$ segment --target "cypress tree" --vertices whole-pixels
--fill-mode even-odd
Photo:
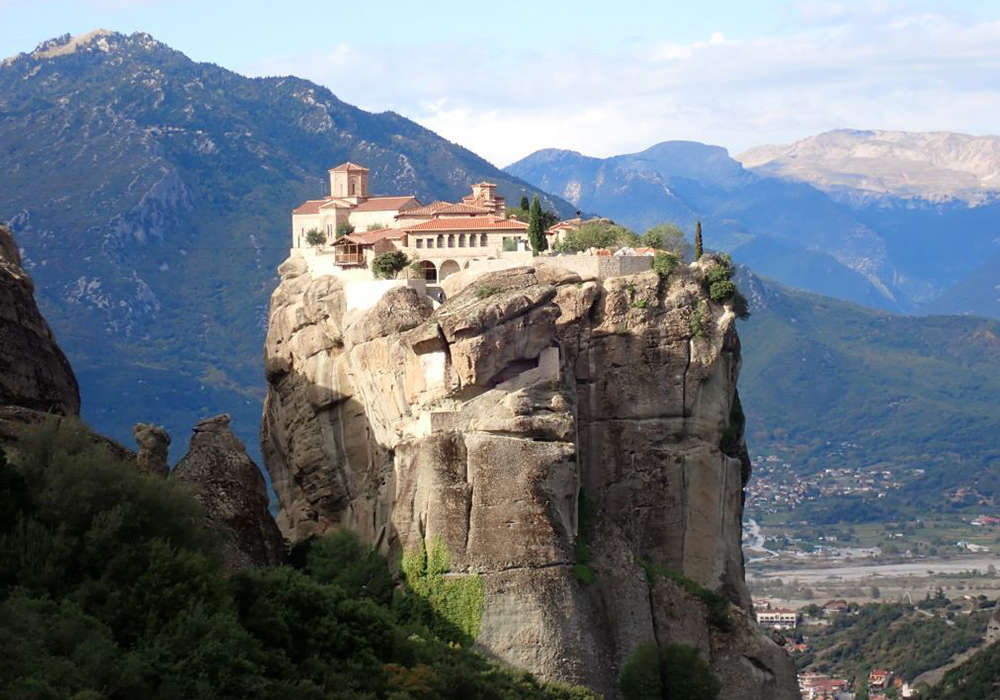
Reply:
[[[522,195],[520,202],[520,209],[524,211],[528,211],[530,206],[528,198],[526,195]]]
[[[697,220],[695,228],[694,241],[695,248],[694,257],[696,261],[700,259],[703,254],[703,243],[701,222]]]
[[[529,222],[528,235],[533,250],[537,253],[548,248],[543,223],[543,214],[538,196],[535,195],[531,204],[529,214]]]

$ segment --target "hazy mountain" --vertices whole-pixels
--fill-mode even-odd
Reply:
[[[1000,419],[1000,321],[966,316],[898,316],[795,290],[756,277],[743,268],[737,282],[751,301],[752,317],[739,327],[744,355],[739,387],[747,417],[748,443],[753,453],[776,451],[788,457],[802,474],[835,465],[863,468],[879,465],[900,475],[908,487],[892,496],[892,508],[918,503],[924,508],[936,510],[950,505],[943,495],[961,485],[988,499],[1000,499],[1000,449],[995,436]]]
[[[1000,136],[974,136],[949,132],[931,132],[923,133],[848,129],[823,133],[786,145],[767,145],[753,148],[736,157],[745,166],[759,173],[807,182],[825,191],[856,197],[869,196],[918,197],[935,200],[955,198],[970,202],[979,202],[993,198],[1000,192]]]
[[[690,230],[696,219],[704,221],[707,247],[729,251],[758,272],[791,285],[877,307],[897,310],[909,308],[909,300],[894,285],[898,275],[886,256],[884,243],[874,231],[853,216],[852,212],[809,185],[758,176],[746,170],[722,148],[686,141],[666,141],[641,152],[602,159],[588,157],[573,151],[540,150],[504,169],[508,172],[571,201],[582,210],[608,216],[639,231],[657,223],[673,221]]]
[[[697,218],[705,224],[707,246],[729,251],[757,272],[794,287],[886,310],[922,313],[972,313],[1000,318],[1000,275],[989,261],[1000,255],[1000,198],[979,187],[993,182],[1000,159],[993,156],[1000,138],[939,134],[895,134],[891,132],[831,132],[789,146],[757,148],[740,157],[749,163],[786,150],[788,154],[749,171],[720,148],[689,142],[665,142],[639,153],[597,160],[571,151],[541,150],[508,167],[508,172],[570,199],[583,210],[606,215],[639,230],[659,221],[674,221],[689,229]],[[871,165],[871,181],[893,172],[907,174],[908,164],[917,163],[912,180],[933,170],[937,179],[976,177],[977,188],[963,189],[969,200],[938,190],[931,196],[914,196],[915,186],[881,193],[828,183],[835,174],[843,181],[861,185],[868,180],[850,174]],[[865,134],[875,134],[865,148],[858,144]],[[865,153],[883,153],[883,159],[860,157]]]
[[[261,359],[267,299],[276,282],[275,268],[288,254],[291,209],[307,198],[325,195],[326,169],[348,159],[368,165],[373,193],[412,193],[427,201],[465,195],[471,182],[490,178],[509,199],[537,190],[502,172],[475,154],[394,113],[371,114],[340,101],[328,89],[294,77],[250,79],[211,64],[197,63],[147,35],[99,31],[74,39],[62,37],[0,63],[0,218],[10,221],[37,286],[40,305],[80,376],[84,416],[101,431],[130,443],[131,422],[140,419],[164,423],[182,445],[197,417],[226,410],[234,413],[234,428],[248,444],[255,445],[263,386]],[[543,199],[566,215],[574,207],[543,194]]]

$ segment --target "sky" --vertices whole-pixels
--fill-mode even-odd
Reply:
[[[0,0],[0,57],[32,50],[39,42],[65,33],[78,34],[100,27],[125,32],[144,31],[191,57],[255,76],[293,74],[329,87],[340,99],[374,112],[393,110],[474,151],[502,167],[542,147],[565,148],[600,157],[638,151],[664,140],[685,139],[725,146],[734,155],[757,145],[789,142],[831,129],[849,128],[996,134],[1000,129],[1000,0],[867,0],[715,0],[709,3],[625,0],[609,1],[506,0],[500,3],[389,1],[127,0]]]

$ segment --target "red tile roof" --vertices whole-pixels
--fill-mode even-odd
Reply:
[[[349,161],[330,169],[330,171],[363,171],[368,172],[368,169],[364,167]]]
[[[472,231],[495,230],[511,230],[524,231],[528,230],[528,224],[514,220],[492,217],[471,217],[467,218],[445,218],[437,219],[406,228],[407,232],[436,231]]]
[[[452,204],[438,209],[435,213],[441,216],[452,215],[473,215],[477,214],[482,215],[489,215],[493,210],[479,206],[463,203],[459,204]]]
[[[319,212],[319,208],[324,204],[329,201],[329,198],[325,199],[317,200],[308,200],[295,209],[291,212],[296,215],[305,214],[316,214]]]
[[[397,211],[405,208],[408,204],[418,206],[422,204],[413,196],[381,196],[369,198],[351,210],[352,212]]]
[[[439,200],[427,205],[407,210],[405,212],[401,212],[401,215],[412,216],[427,216],[432,215],[444,208],[452,206],[450,203]]]
[[[487,181],[482,181],[478,183],[476,183],[472,186],[479,186],[494,187],[498,186],[494,183],[486,182]]]

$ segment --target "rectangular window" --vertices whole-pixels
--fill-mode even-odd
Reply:
[[[422,243],[423,243],[422,239],[418,238],[417,237],[415,247],[418,248],[422,248]]]

